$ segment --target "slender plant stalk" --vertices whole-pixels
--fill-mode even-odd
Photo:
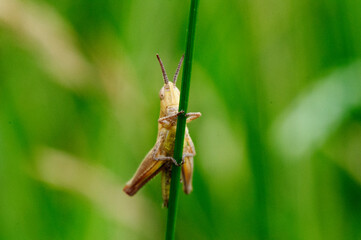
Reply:
[[[179,164],[182,160],[186,122],[186,118],[185,113],[187,112],[191,73],[193,52],[195,33],[196,20],[198,5],[199,0],[191,0],[187,38],[185,56],[183,71],[181,90],[180,98],[179,111],[184,111],[184,114],[178,116],[176,135],[175,140],[174,157]],[[168,205],[168,213],[166,235],[166,240],[173,240],[175,235],[175,228],[178,204],[178,199],[180,176],[181,167],[173,166],[171,176],[171,184],[169,200]]]

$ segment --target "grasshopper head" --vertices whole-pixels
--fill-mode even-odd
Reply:
[[[172,82],[169,81],[162,62],[158,54],[157,53],[157,57],[159,62],[161,66],[162,72],[163,73],[164,85],[161,89],[159,93],[159,95],[161,102],[161,115],[167,115],[176,113],[178,110],[180,93],[178,88],[176,86],[176,82],[179,72],[183,59],[183,55],[179,63],[175,74]]]

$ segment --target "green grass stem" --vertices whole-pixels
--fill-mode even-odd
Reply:
[[[194,43],[195,34],[196,20],[198,5],[199,0],[191,0],[187,38],[184,64],[180,97],[179,111],[184,111],[184,114],[178,116],[177,127],[175,142],[174,157],[178,163],[181,163],[183,152],[183,146],[185,133],[186,121],[185,113],[187,113],[190,84],[191,71],[192,67],[192,62]],[[166,240],[173,240],[175,235],[175,228],[177,213],[178,202],[179,184],[181,167],[173,166],[172,171],[170,194],[168,206],[167,228],[166,231]]]

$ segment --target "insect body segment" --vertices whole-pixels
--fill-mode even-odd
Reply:
[[[164,81],[164,85],[159,92],[160,102],[160,115],[158,121],[158,134],[156,143],[143,160],[133,177],[126,185],[123,190],[130,196],[134,195],[141,187],[161,171],[162,171],[162,189],[163,205],[167,206],[168,203],[171,177],[171,170],[173,165],[180,166],[174,158],[173,158],[175,139],[177,119],[179,114],[185,114],[183,111],[178,112],[179,104],[179,98],[180,94],[178,89],[175,85],[183,59],[183,56],[179,63],[172,82],[169,81],[162,62],[158,55],[156,55],[161,66]],[[182,171],[183,189],[186,194],[189,194],[192,190],[193,162],[193,158],[196,154],[194,146],[189,134],[187,126],[186,129],[185,138],[184,142],[182,164]],[[187,123],[201,116],[201,113],[197,112],[195,113],[188,113],[184,115],[187,117]]]

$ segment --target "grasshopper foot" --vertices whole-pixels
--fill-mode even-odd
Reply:
[[[179,165],[178,163],[172,156],[171,159],[174,165],[176,165],[178,167],[182,165],[183,163],[183,159],[182,161]]]
[[[178,112],[177,115],[177,116],[185,113],[184,110],[182,110]]]
[[[185,153],[184,155],[183,153],[182,160],[182,161],[180,165],[183,165],[184,162],[186,157],[194,157],[195,154],[189,153]]]
[[[179,167],[180,166],[184,163],[184,159],[182,159],[182,161],[179,165],[178,163],[173,157],[163,156],[159,157],[153,158],[158,161],[165,161],[169,160],[173,162],[173,164]]]

